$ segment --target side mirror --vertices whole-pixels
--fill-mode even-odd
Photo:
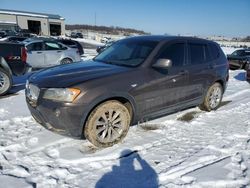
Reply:
[[[172,61],[169,59],[158,59],[155,64],[152,65],[153,68],[163,69],[167,69],[171,67],[172,65]]]

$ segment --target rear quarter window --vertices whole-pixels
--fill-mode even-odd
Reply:
[[[64,40],[66,41],[59,41],[62,43],[66,45],[77,45],[72,41],[68,41]]]
[[[52,42],[45,42],[45,49],[50,51],[51,50],[63,50],[64,48],[61,44]]]

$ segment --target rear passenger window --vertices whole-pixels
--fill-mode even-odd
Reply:
[[[184,43],[177,43],[169,46],[169,45],[164,48],[163,49],[160,53],[158,57],[160,59],[168,59],[172,60],[172,63],[174,67],[178,66],[182,66],[184,62],[184,53],[185,47]]]
[[[214,60],[220,57],[218,56],[220,55],[219,52],[219,50],[217,46],[214,44],[210,43],[209,46],[211,54],[211,59]]]
[[[200,44],[194,44],[190,43],[188,44],[189,48],[189,52],[191,64],[201,64],[205,62],[206,61],[205,50],[206,45]]]
[[[32,43],[26,46],[27,50],[30,51],[42,51],[43,49],[43,43],[41,42],[35,42],[33,43]]]

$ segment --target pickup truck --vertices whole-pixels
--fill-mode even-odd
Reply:
[[[30,66],[26,63],[27,55],[27,53],[24,44],[12,43],[4,42],[0,42],[0,96],[6,94],[10,89],[12,85],[12,76],[19,76],[24,74],[30,70]]]

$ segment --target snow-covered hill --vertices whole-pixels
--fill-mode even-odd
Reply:
[[[145,124],[137,125],[130,128],[128,135],[123,142],[113,147],[104,149],[97,149],[85,140],[76,140],[58,135],[46,130],[33,120],[26,106],[24,93],[22,89],[24,81],[17,79],[16,91],[21,90],[15,94],[0,98],[0,188],[25,187],[99,187],[179,187],[183,186],[200,187],[241,187],[250,186],[250,84],[245,81],[245,71],[239,70],[230,72],[230,80],[221,107],[215,112],[202,112],[197,108],[193,108],[154,120]]]

